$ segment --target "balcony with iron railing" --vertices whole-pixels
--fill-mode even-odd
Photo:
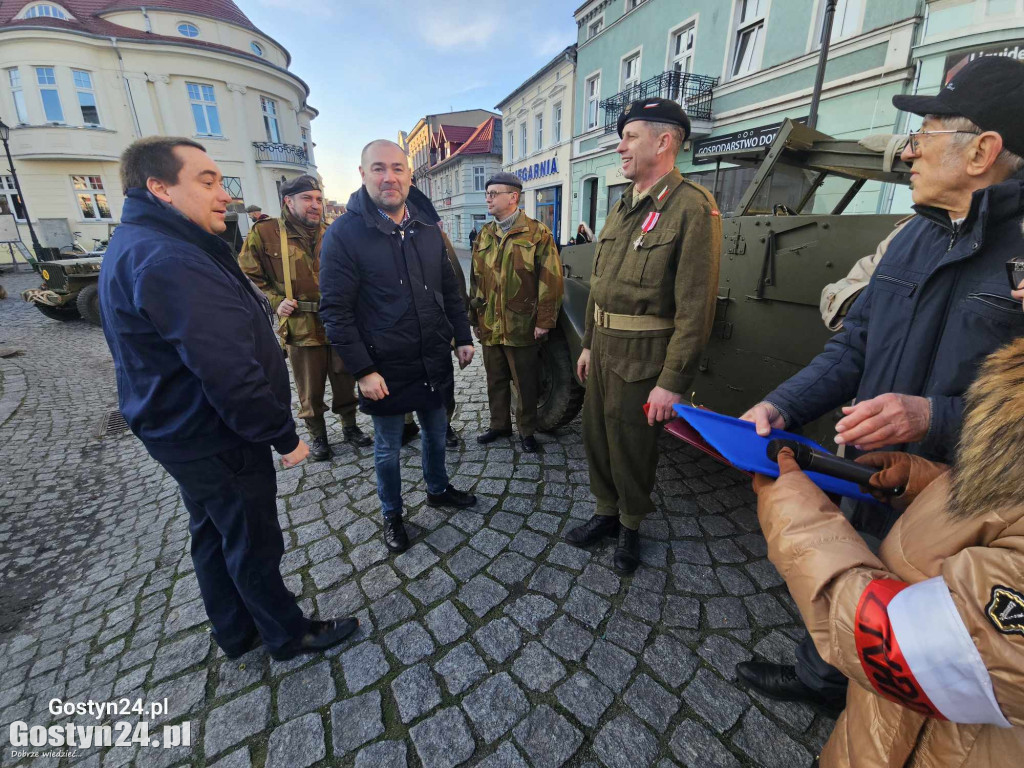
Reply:
[[[692,121],[697,120],[710,121],[714,86],[718,85],[718,78],[689,72],[668,71],[638,83],[600,102],[600,107],[604,109],[604,134],[615,132],[618,119],[627,105],[635,101],[651,98],[664,98],[678,101]]]
[[[291,165],[305,167],[309,165],[308,157],[304,148],[300,146],[273,142],[253,142],[257,162],[278,165]]]

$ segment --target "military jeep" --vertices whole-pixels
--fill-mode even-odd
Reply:
[[[908,184],[909,166],[891,155],[864,147],[858,141],[838,140],[801,124],[787,119],[763,157],[735,156],[727,161],[759,168],[732,216],[723,216],[723,241],[717,305],[712,336],[703,355],[693,389],[684,397],[719,412],[738,416],[819,354],[830,335],[819,314],[819,299],[824,286],[843,278],[859,258],[872,253],[902,216],[841,214],[868,180]],[[561,252],[566,291],[557,328],[542,349],[542,386],[538,418],[540,430],[549,432],[571,421],[581,408],[583,387],[576,376],[575,363],[581,351],[595,244],[564,247]],[[811,184],[794,210],[765,200],[762,192],[771,174],[780,164],[810,172]],[[830,177],[849,181],[849,185],[828,214],[803,213],[816,191]],[[834,434],[833,423],[841,415],[838,411],[804,427],[804,432],[819,441]]]

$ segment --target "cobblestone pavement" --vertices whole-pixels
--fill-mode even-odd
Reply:
[[[563,544],[562,533],[593,513],[578,421],[555,437],[544,435],[541,455],[525,455],[507,443],[479,449],[472,438],[483,426],[487,395],[479,361],[458,376],[457,427],[468,440],[448,457],[454,484],[478,493],[478,508],[449,515],[425,506],[418,442],[403,450],[413,548],[392,559],[383,546],[370,449],[356,450],[340,442],[340,425],[331,425],[338,450],[335,460],[279,471],[279,511],[288,549],[281,570],[307,613],[330,617],[355,612],[363,625],[355,638],[330,653],[277,664],[259,650],[231,662],[213,645],[188,553],[187,517],[173,483],[131,435],[97,438],[95,429],[117,401],[112,366],[98,327],[49,320],[16,297],[32,276],[2,276],[12,297],[0,303],[0,344],[24,348],[23,355],[0,360],[0,721],[4,749],[0,766],[192,766],[294,768],[325,766],[450,768],[456,765],[635,768],[686,766],[808,766],[832,727],[831,721],[808,708],[761,699],[735,684],[734,664],[754,656],[785,662],[802,634],[796,609],[765,553],[747,480],[665,437],[657,490],[658,513],[641,527],[643,565],[633,577],[619,578],[611,568],[612,543],[587,552]],[[79,749],[74,757],[14,758],[7,740],[8,724],[97,723],[86,716],[49,715],[48,701],[106,701],[121,697],[168,702],[171,710],[155,724],[190,722],[192,746],[171,749],[133,746]]]

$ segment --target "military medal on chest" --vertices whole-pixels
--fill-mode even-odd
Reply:
[[[642,247],[645,235],[654,228],[660,217],[660,212],[650,212],[642,224],[641,233],[633,243],[634,250],[638,250]]]

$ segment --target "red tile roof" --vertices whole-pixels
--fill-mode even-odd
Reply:
[[[477,127],[471,126],[442,125],[436,135],[440,143],[442,135],[446,141],[454,143],[464,143],[477,129]]]
[[[432,171],[456,158],[468,155],[487,154],[497,153],[494,146],[496,136],[500,131],[500,118],[491,117],[475,128],[471,136],[455,151],[449,157],[438,163],[430,169]]]

